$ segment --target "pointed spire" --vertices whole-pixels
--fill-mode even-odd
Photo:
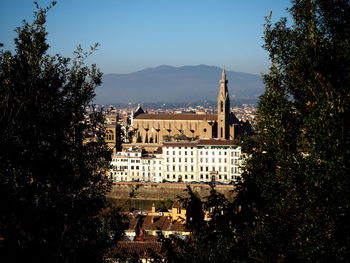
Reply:
[[[226,73],[224,67],[222,70],[222,80],[225,81],[226,79]]]

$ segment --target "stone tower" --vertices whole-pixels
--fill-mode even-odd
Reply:
[[[229,139],[230,137],[229,121],[230,111],[230,104],[229,95],[227,87],[226,73],[224,69],[223,69],[222,73],[222,77],[220,81],[220,88],[218,96],[218,116],[217,121],[218,119],[217,128],[218,128],[217,135],[218,139]]]

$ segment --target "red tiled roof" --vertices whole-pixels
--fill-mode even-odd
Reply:
[[[163,255],[162,254],[162,243],[160,242],[156,242],[152,241],[148,242],[136,241],[118,241],[115,246],[110,253],[112,257],[114,256],[118,258],[125,258],[123,259],[132,258],[151,258],[151,256],[155,254],[159,256],[165,256]]]
[[[186,229],[185,225],[178,221],[173,221],[172,219],[165,216],[144,216],[143,221],[142,228],[146,231],[154,230],[167,231],[186,232],[190,231]]]
[[[127,230],[136,230],[136,226],[138,222],[139,216],[137,216],[131,215],[133,216],[128,216],[129,222]]]
[[[208,145],[216,146],[228,146],[237,145],[239,141],[235,140],[228,140],[210,139],[206,139],[208,140],[203,139],[202,140],[190,142],[178,141],[180,142],[166,142],[164,143],[164,147],[192,147]]]
[[[198,144],[196,145],[219,145],[226,146],[237,145],[238,141],[236,140],[222,140],[214,139],[210,139],[208,140],[199,140]]]
[[[180,141],[178,142],[164,142],[164,147],[196,147],[198,143],[197,141],[189,142]]]
[[[164,120],[199,120],[216,121],[217,119],[217,115],[211,114],[148,114],[144,113],[137,116],[135,119],[145,119]]]

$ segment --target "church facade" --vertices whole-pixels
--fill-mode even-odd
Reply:
[[[139,107],[133,115],[132,121],[130,129],[133,133],[132,144],[137,145],[137,144],[146,145],[160,145],[166,142],[177,140],[190,140],[209,139],[232,140],[236,138],[238,134],[242,129],[242,124],[234,115],[230,110],[230,103],[229,94],[227,86],[228,82],[226,78],[226,73],[223,69],[220,83],[217,101],[217,114],[150,114],[146,113]]]

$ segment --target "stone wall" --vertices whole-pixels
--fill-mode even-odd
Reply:
[[[169,199],[176,200],[178,196],[186,197],[186,193],[185,191],[187,184],[173,183],[166,184],[162,183],[125,183],[119,182],[114,184],[111,192],[108,197],[114,199],[125,199],[132,198],[130,199],[149,200],[165,200]],[[210,191],[210,186],[206,184],[190,184],[192,190],[196,193],[202,198],[209,195]],[[217,191],[223,194],[230,200],[232,200],[234,196],[234,186],[230,185],[217,185],[216,188]]]

